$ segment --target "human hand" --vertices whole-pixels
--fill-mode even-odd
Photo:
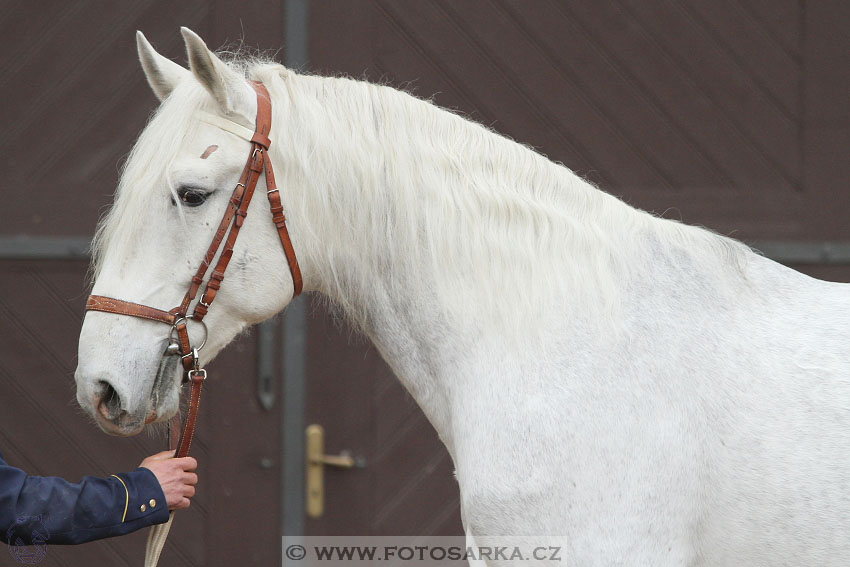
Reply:
[[[195,495],[195,486],[199,479],[193,471],[197,468],[197,462],[193,457],[172,458],[176,451],[164,451],[146,458],[139,466],[150,470],[156,477],[164,493],[169,510],[184,509],[190,507],[190,499]]]

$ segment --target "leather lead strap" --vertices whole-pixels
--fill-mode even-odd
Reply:
[[[176,452],[175,457],[180,458],[188,456],[191,445],[194,435],[197,416],[197,412],[199,407],[203,384],[206,375],[190,372],[191,391],[186,421],[176,447]]]
[[[175,458],[187,457],[194,434],[197,415],[205,375],[198,373],[191,373],[192,388],[185,426],[181,427],[181,422],[179,415],[175,415],[169,423],[169,449],[176,450]],[[156,567],[170,531],[175,513],[171,511],[167,522],[163,524],[158,524],[151,527],[146,545],[145,558],[145,567]]]

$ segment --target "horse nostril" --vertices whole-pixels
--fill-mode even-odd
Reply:
[[[97,409],[101,416],[110,421],[117,420],[121,414],[121,399],[117,392],[108,382],[100,381],[99,384],[101,391]]]

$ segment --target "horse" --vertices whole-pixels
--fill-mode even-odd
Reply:
[[[182,28],[190,69],[161,56],[138,32],[138,53],[147,81],[161,102],[128,156],[111,209],[100,222],[93,245],[93,292],[166,309],[180,300],[213,232],[248,153],[248,142],[198,117],[202,111],[253,129],[257,103],[248,79],[265,84],[272,102],[271,157],[306,290],[328,298],[372,342],[429,419],[453,459],[461,500],[462,520],[468,539],[557,536],[565,562],[583,566],[848,565],[850,558],[850,290],[846,285],[816,280],[767,259],[738,241],[635,209],[544,156],[454,112],[391,87],[348,78],[301,74],[269,60],[216,55],[192,31]],[[177,413],[181,376],[175,357],[163,355],[168,332],[157,322],[89,311],[83,321],[76,378],[78,404],[109,434],[132,435]],[[295,289],[267,206],[251,202],[226,278],[205,321],[210,333],[200,359],[207,362],[241,331],[284,310]],[[482,560],[488,566],[518,564],[499,557]]]

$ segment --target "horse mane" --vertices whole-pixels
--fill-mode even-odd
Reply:
[[[362,328],[370,325],[364,291],[374,285],[374,273],[394,272],[400,277],[387,285],[404,285],[405,277],[431,280],[433,296],[422,300],[440,302],[449,317],[468,320],[487,317],[485,324],[522,329],[517,313],[536,318],[542,310],[564,316],[566,310],[595,304],[609,314],[619,306],[622,283],[651,261],[636,235],[645,235],[672,254],[686,254],[708,270],[740,273],[750,251],[747,246],[704,229],[657,217],[631,207],[539,153],[466,118],[392,87],[341,77],[323,77],[296,73],[265,59],[231,57],[228,65],[267,85],[273,102],[273,150],[285,155],[287,181],[277,183],[288,188],[284,201],[291,224],[302,242],[315,242],[315,249],[300,251],[314,263],[329,294]],[[99,224],[93,244],[93,275],[98,276],[108,247],[132,245],[140,210],[165,213],[166,202],[150,190],[196,124],[192,112],[209,103],[209,97],[193,80],[180,85],[156,111],[138,139],[124,167],[114,205]]]
[[[434,297],[422,297],[423,302],[437,302],[454,317],[466,320],[487,318],[482,324],[514,338],[528,333],[524,314],[533,319],[549,308],[556,317],[578,315],[579,305],[599,307],[603,313],[584,313],[589,319],[610,318],[618,308],[624,281],[647,268],[640,263],[652,262],[649,252],[689,257],[709,273],[732,273],[731,280],[739,281],[750,250],[746,245],[707,230],[645,213],[604,192],[559,163],[480,124],[396,88],[348,78],[299,75],[273,65],[260,65],[251,72],[270,86],[277,107],[289,106],[287,119],[275,123],[275,137],[299,177],[292,187],[307,186],[306,193],[291,198],[287,206],[289,219],[319,219],[308,226],[297,224],[297,230],[326,250],[356,251],[360,258],[321,262],[326,291],[360,327],[369,327],[367,298],[361,293],[374,285],[374,274],[390,271],[400,275],[394,285],[404,285],[404,273],[433,280]],[[311,207],[321,207],[323,214],[311,214]]]

